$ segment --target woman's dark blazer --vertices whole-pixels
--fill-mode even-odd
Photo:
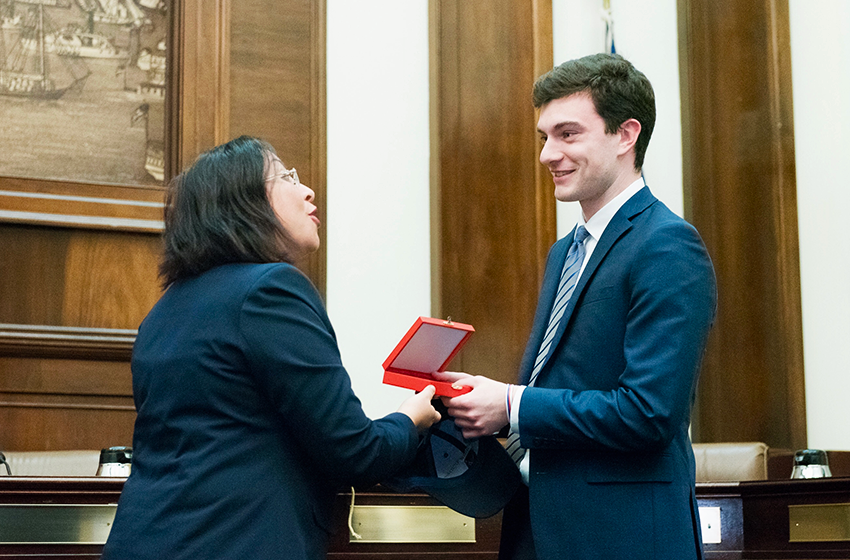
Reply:
[[[125,485],[104,554],[106,559],[325,559],[336,491],[350,485],[369,485],[391,475],[413,458],[418,440],[416,428],[408,417],[396,412],[374,422],[365,416],[343,367],[335,336],[319,295],[306,277],[290,264],[227,264],[171,286],[142,323],[133,351],[132,364],[134,398],[138,414],[133,438],[134,456],[132,472]]]

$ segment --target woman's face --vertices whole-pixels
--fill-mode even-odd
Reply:
[[[317,216],[317,208],[312,202],[314,198],[314,192],[308,187],[298,182],[297,177],[293,170],[287,170],[276,154],[266,160],[266,188],[271,206],[290,238],[293,244],[291,248],[294,258],[300,258],[317,250],[320,244],[318,229],[320,222]]]

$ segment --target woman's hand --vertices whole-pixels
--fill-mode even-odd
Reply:
[[[399,408],[397,412],[407,415],[414,423],[420,432],[424,431],[441,419],[441,415],[434,407],[431,402],[435,395],[436,390],[433,385],[428,385],[425,389],[404,401]]]

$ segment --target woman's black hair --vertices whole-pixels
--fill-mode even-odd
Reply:
[[[242,136],[201,154],[193,164],[171,182],[167,191],[165,209],[164,253],[159,270],[165,288],[179,280],[194,276],[220,265],[231,263],[291,262],[290,239],[271,206],[266,187],[266,174],[275,151],[271,145],[257,138]]]

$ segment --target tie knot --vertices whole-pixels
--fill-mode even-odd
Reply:
[[[589,233],[583,225],[577,227],[574,239],[574,243],[583,243],[585,239],[589,236]]]

